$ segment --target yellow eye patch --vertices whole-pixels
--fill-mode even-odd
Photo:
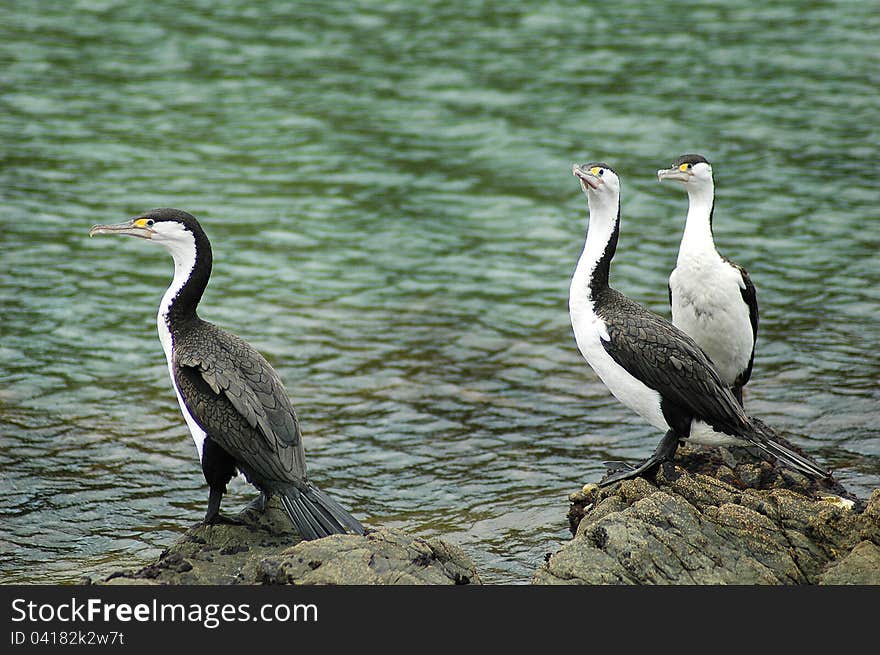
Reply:
[[[150,227],[153,223],[152,219],[141,218],[134,221],[134,226],[143,228],[146,227]]]
[[[683,172],[687,171],[690,167],[691,165],[688,163],[684,163],[679,166],[679,170]]]
[[[594,175],[598,176],[600,171],[600,168],[598,167],[592,167],[590,170],[590,172]]]

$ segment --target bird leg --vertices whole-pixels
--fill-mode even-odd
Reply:
[[[673,430],[669,430],[663,437],[652,455],[639,465],[634,467],[627,465],[624,469],[618,468],[610,469],[598,484],[601,488],[622,480],[631,479],[652,471],[658,467],[664,462],[672,460],[677,449],[679,441],[679,437]],[[610,462],[606,463],[617,466],[620,462]]]
[[[209,497],[208,506],[204,521],[205,525],[216,525],[220,524],[237,525],[243,525],[243,521],[220,514],[220,505],[222,497],[225,492],[225,487],[215,487],[211,486],[209,492]]]
[[[226,492],[226,486],[236,473],[235,462],[234,458],[230,455],[208,435],[204,442],[201,463],[205,479],[209,487],[209,497],[208,506],[204,522],[209,525],[220,524],[242,525],[242,521],[220,515],[220,506],[222,497]]]

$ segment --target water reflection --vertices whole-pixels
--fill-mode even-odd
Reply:
[[[579,357],[568,322],[566,296],[587,223],[583,198],[569,172],[572,160],[608,158],[624,179],[623,230],[612,282],[627,294],[666,314],[666,286],[683,224],[685,197],[659,189],[652,172],[686,150],[700,150],[713,159],[718,187],[715,227],[718,247],[748,267],[758,287],[762,323],[748,406],[831,466],[855,492],[866,496],[878,481],[878,244],[872,134],[879,113],[867,50],[879,26],[867,3],[831,8],[704,3],[686,18],[630,1],[608,7],[562,5],[483,7],[432,2],[411,5],[263,3],[259,9],[234,2],[136,6],[99,2],[6,10],[11,37],[0,45],[4,66],[0,296],[0,519],[0,580],[7,582],[75,581],[82,572],[147,561],[202,514],[206,491],[170,386],[154,324],[156,307],[171,275],[170,258],[136,244],[87,240],[90,224],[117,221],[154,206],[181,206],[200,217],[214,243],[216,262],[201,314],[249,340],[273,362],[298,407],[314,480],[367,521],[461,543],[489,582],[522,582],[566,534],[566,496],[600,474],[603,459],[643,459],[658,437],[610,397]],[[236,485],[225,506],[248,501],[250,489]]]

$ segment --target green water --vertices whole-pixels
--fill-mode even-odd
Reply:
[[[155,312],[173,268],[166,253],[133,240],[86,237],[92,223],[117,222],[153,206],[176,206],[198,215],[214,244],[215,268],[200,314],[251,341],[275,364],[299,410],[312,478],[369,525],[396,527],[421,536],[442,535],[471,554],[486,582],[526,583],[545,555],[567,538],[567,494],[603,474],[602,460],[645,458],[661,436],[616,402],[582,361],[569,328],[566,293],[586,228],[585,200],[569,169],[574,161],[606,159],[623,177],[623,227],[611,283],[662,314],[686,209],[684,191],[656,183],[654,172],[684,152],[701,152],[714,162],[717,190],[714,229],[719,249],[748,268],[758,288],[761,316],[758,350],[746,406],[835,471],[848,488],[865,497],[880,481],[878,194],[880,15],[876,2],[693,2],[684,7],[663,3],[263,2],[94,2],[5,2],[0,7],[0,310],[0,582],[74,582],[82,575],[148,561],[202,515],[208,494],[174,396],[155,328]],[[233,510],[251,498],[252,488],[236,483],[223,506]]]

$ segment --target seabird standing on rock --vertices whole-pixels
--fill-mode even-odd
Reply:
[[[761,423],[750,419],[700,347],[681,330],[609,286],[610,264],[617,246],[620,226],[620,184],[617,174],[605,163],[592,163],[573,167],[573,173],[579,180],[589,204],[589,225],[585,245],[571,282],[569,304],[571,320],[577,344],[583,356],[615,397],[655,427],[667,432],[652,456],[637,467],[609,473],[600,484],[605,485],[647,473],[674,456],[680,439],[712,445],[736,445],[755,446],[793,468],[814,477],[827,478],[830,474],[805,457],[774,441],[772,431]]]
[[[150,211],[121,224],[93,226],[88,234],[117,234],[134,236],[165,247],[174,260],[174,277],[161,302],[157,318],[158,331],[180,407],[196,445],[210,495],[204,523],[236,522],[220,515],[220,504],[228,482],[239,471],[261,492],[260,505],[263,509],[270,496],[277,493],[292,523],[304,539],[313,539],[336,533],[365,533],[362,525],[335,501],[308,481],[302,438],[296,413],[276,372],[260,353],[242,339],[198,317],[196,310],[212,270],[212,250],[207,236],[195,217],[179,209],[163,208]]]
[[[755,288],[747,271],[741,266],[719,254],[715,247],[712,230],[714,207],[714,184],[711,164],[702,155],[688,154],[678,158],[670,168],[657,171],[659,181],[674,180],[683,183],[689,198],[689,206],[676,266],[669,277],[669,292],[673,324],[694,339],[712,361],[721,377],[732,390],[739,403],[743,406],[743,388],[751,376],[753,365],[758,323],[758,308]]]

